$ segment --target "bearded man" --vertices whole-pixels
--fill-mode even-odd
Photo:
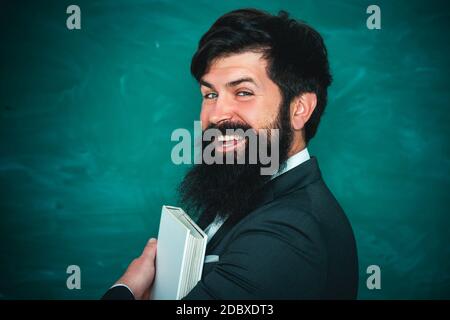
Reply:
[[[351,226],[344,212],[322,178],[317,159],[309,155],[307,145],[315,135],[327,102],[327,90],[331,81],[326,47],[320,34],[307,24],[290,18],[286,11],[273,15],[254,9],[243,9],[230,12],[219,18],[203,36],[192,59],[191,72],[199,84],[203,98],[200,117],[203,131],[218,130],[219,136],[212,143],[214,155],[224,159],[229,155],[244,157],[246,163],[205,163],[194,165],[180,185],[181,200],[188,213],[199,213],[198,223],[208,235],[206,256],[216,256],[215,261],[205,261],[201,280],[184,299],[353,299],[357,297],[358,279],[358,264],[355,240]],[[103,299],[141,299],[149,297],[155,273],[156,239],[151,239],[140,257],[133,261],[125,273],[105,295]],[[279,163],[278,170],[269,175],[261,173],[264,166],[259,156],[256,162],[248,161],[252,151],[251,139],[241,134],[229,134],[230,130],[255,133],[257,140],[275,136],[276,143],[271,139],[264,139],[269,153],[277,152]]]

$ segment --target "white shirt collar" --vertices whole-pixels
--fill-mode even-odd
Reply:
[[[271,177],[271,180],[288,171],[296,167],[302,163],[310,159],[310,156],[308,151],[306,147],[304,149],[295,154],[287,159],[286,161],[286,165],[283,170],[280,170]]]

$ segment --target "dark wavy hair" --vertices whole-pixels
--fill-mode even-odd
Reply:
[[[292,99],[304,93],[315,93],[317,97],[317,106],[305,126],[305,140],[306,144],[314,136],[327,103],[327,89],[331,83],[332,79],[329,68],[327,52],[323,39],[318,32],[304,22],[290,18],[288,12],[280,11],[277,16],[255,9],[240,9],[228,13],[220,17],[201,38],[191,63],[191,73],[198,82],[207,71],[210,65],[215,59],[250,51],[262,53],[268,64],[267,75],[280,89],[285,106],[289,106]]]

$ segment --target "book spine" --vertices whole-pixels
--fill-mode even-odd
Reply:
[[[186,231],[185,238],[185,243],[183,251],[182,265],[181,272],[179,279],[177,291],[176,300],[180,300],[182,297],[182,288],[183,280],[185,277],[188,259],[187,260],[188,255],[189,237],[189,233],[190,232]]]

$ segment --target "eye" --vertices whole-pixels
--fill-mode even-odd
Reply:
[[[251,96],[254,94],[248,91],[240,91],[236,93],[238,94],[236,95],[241,96]]]
[[[204,99],[213,99],[217,98],[218,94],[217,96],[217,93],[211,92],[209,93],[208,93],[204,95],[203,96]]]

